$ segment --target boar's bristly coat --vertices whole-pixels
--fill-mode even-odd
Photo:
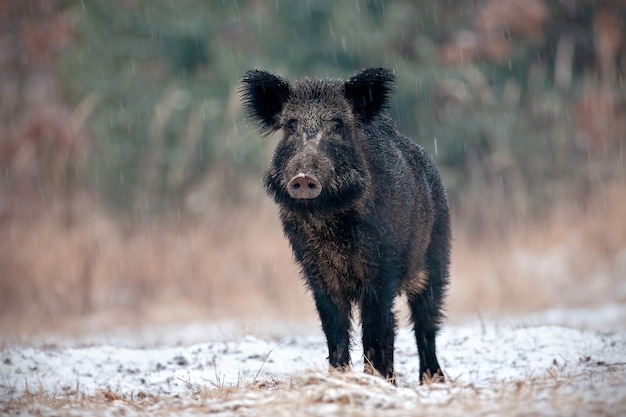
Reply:
[[[443,300],[447,289],[451,233],[446,193],[434,162],[424,149],[397,131],[386,110],[394,84],[394,74],[385,68],[368,68],[346,80],[304,79],[293,86],[281,76],[258,70],[250,70],[242,77],[241,92],[244,106],[262,134],[280,131],[282,136],[264,179],[265,188],[279,206],[282,225],[307,284],[313,295],[327,341],[330,365],[341,371],[350,366],[350,334],[353,303],[360,307],[365,370],[394,381],[393,359],[396,322],[393,307],[394,298],[403,292],[407,296],[420,360],[420,380],[425,377],[443,380],[443,373],[437,360],[435,339],[443,318]]]

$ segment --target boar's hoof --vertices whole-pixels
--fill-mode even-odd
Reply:
[[[287,189],[289,194],[292,198],[299,199],[314,199],[320,195],[322,188],[320,183],[314,175],[310,174],[299,173],[288,182]]]

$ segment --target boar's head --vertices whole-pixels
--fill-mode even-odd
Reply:
[[[372,130],[368,128],[379,113],[386,108],[394,81],[393,72],[383,68],[369,68],[358,73],[346,81],[323,79],[304,79],[293,86],[285,79],[275,74],[258,70],[250,70],[244,75],[240,90],[246,110],[261,132],[267,135],[281,130],[282,137],[275,150],[271,165],[264,178],[265,189],[284,208],[292,210],[309,210],[332,211],[347,207],[362,196],[371,180],[367,162],[371,149],[368,145]]]

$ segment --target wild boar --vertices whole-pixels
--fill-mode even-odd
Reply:
[[[261,133],[267,135],[280,130],[282,136],[264,178],[265,189],[279,206],[282,226],[307,285],[312,293],[327,341],[330,367],[345,371],[350,365],[352,307],[356,304],[360,309],[365,371],[379,374],[394,382],[394,340],[397,325],[393,305],[396,296],[406,293],[420,359],[420,381],[425,378],[443,381],[444,377],[436,355],[436,336],[443,320],[443,303],[448,285],[451,232],[446,192],[434,161],[422,147],[400,133],[386,111],[396,82],[393,72],[384,68],[367,68],[345,80],[306,78],[292,86],[287,80],[275,74],[252,69],[243,76],[240,89],[243,105]]]

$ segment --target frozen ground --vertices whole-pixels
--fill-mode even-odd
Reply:
[[[267,333],[258,330],[243,332],[233,322],[216,325],[200,324],[168,329],[158,328],[104,335],[92,335],[78,341],[50,338],[27,345],[7,345],[0,353],[0,411],[8,415],[126,415],[321,415],[425,415],[436,411],[440,415],[626,415],[626,306],[609,306],[601,309],[554,311],[508,320],[484,319],[448,326],[439,339],[439,357],[448,379],[448,383],[419,386],[417,353],[412,335],[407,328],[400,328],[396,345],[396,366],[398,386],[394,387],[377,378],[363,375],[359,342],[353,350],[353,371],[344,375],[328,374],[324,338],[316,328],[306,332],[283,329],[282,335],[277,323]]]

